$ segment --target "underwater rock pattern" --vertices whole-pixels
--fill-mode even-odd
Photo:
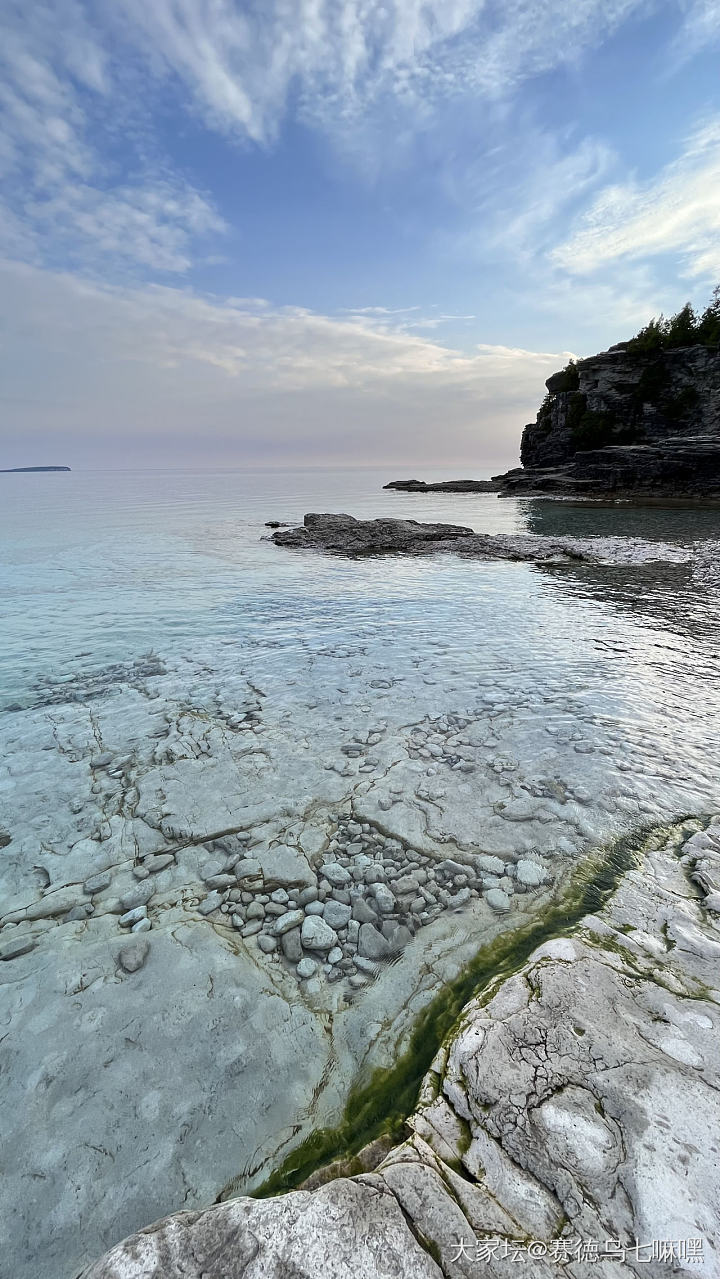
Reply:
[[[471,1275],[588,1278],[601,1272],[615,1279],[643,1274],[658,1279],[669,1272],[716,1275],[718,1267],[720,1084],[718,959],[720,955],[720,818],[703,830],[692,823],[656,843],[640,866],[627,872],[607,906],[582,920],[572,934],[545,941],[516,972],[471,1002],[428,1073],[404,1143],[363,1162],[373,1170],[349,1177],[333,1166],[311,1178],[309,1187],[270,1200],[233,1199],[202,1212],[176,1214],[132,1236],[83,1273],[82,1279],[195,1279],[216,1274],[232,1279],[282,1274],[339,1279],[376,1275],[383,1279],[470,1279]]]

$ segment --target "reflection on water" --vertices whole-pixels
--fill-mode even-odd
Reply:
[[[698,504],[647,505],[605,504],[601,502],[586,502],[556,501],[545,499],[525,499],[518,501],[519,513],[528,532],[550,536],[568,536],[580,538],[614,536],[683,543],[720,538],[720,505],[702,506]]]

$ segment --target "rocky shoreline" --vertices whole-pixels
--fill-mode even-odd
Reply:
[[[717,1049],[720,880],[720,818],[706,823],[687,822],[649,839],[640,863],[626,873],[606,904],[537,948],[517,970],[490,983],[468,1006],[431,1065],[401,1144],[377,1143],[357,1156],[357,1172],[345,1160],[313,1178],[306,1188],[267,1200],[237,1198],[199,1212],[178,1213],[132,1236],[83,1273],[82,1279],[199,1279],[206,1276],[327,1275],[337,1279],[467,1279],[474,1274],[572,1277],[645,1275],[657,1279],[669,1272],[715,1275],[719,1263],[716,1207],[720,1194],[720,1163],[711,1134],[720,1127],[720,1069]]]
[[[546,379],[547,394],[534,421],[523,428],[520,451],[521,466],[486,481],[463,480],[429,483],[417,480],[393,481],[383,487],[406,492],[497,492],[502,495],[591,498],[608,497],[619,500],[651,499],[720,500],[720,349],[700,344],[669,348],[647,347],[640,340],[618,344],[592,357],[575,361]]]

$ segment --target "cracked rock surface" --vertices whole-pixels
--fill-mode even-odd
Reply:
[[[687,823],[657,840],[640,865],[628,872],[602,911],[584,918],[570,934],[545,941],[513,975],[495,982],[468,1005],[425,1079],[404,1143],[380,1154],[372,1170],[347,1178],[331,1168],[311,1179],[313,1186],[271,1200],[234,1199],[201,1212],[178,1213],[132,1236],[83,1273],[83,1279],[264,1279],[276,1276],[400,1279],[516,1275],[581,1279],[645,1275],[657,1279],[671,1272],[717,1275],[720,1189],[720,922],[720,818],[707,824]],[[680,1250],[672,1261],[649,1253],[652,1240],[666,1245],[694,1241],[695,1259]],[[578,1242],[600,1248],[600,1262],[578,1250]]]

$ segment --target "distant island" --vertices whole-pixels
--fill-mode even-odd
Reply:
[[[70,472],[71,468],[67,466],[35,466],[31,467],[0,468],[0,473],[25,473],[48,472]]]

